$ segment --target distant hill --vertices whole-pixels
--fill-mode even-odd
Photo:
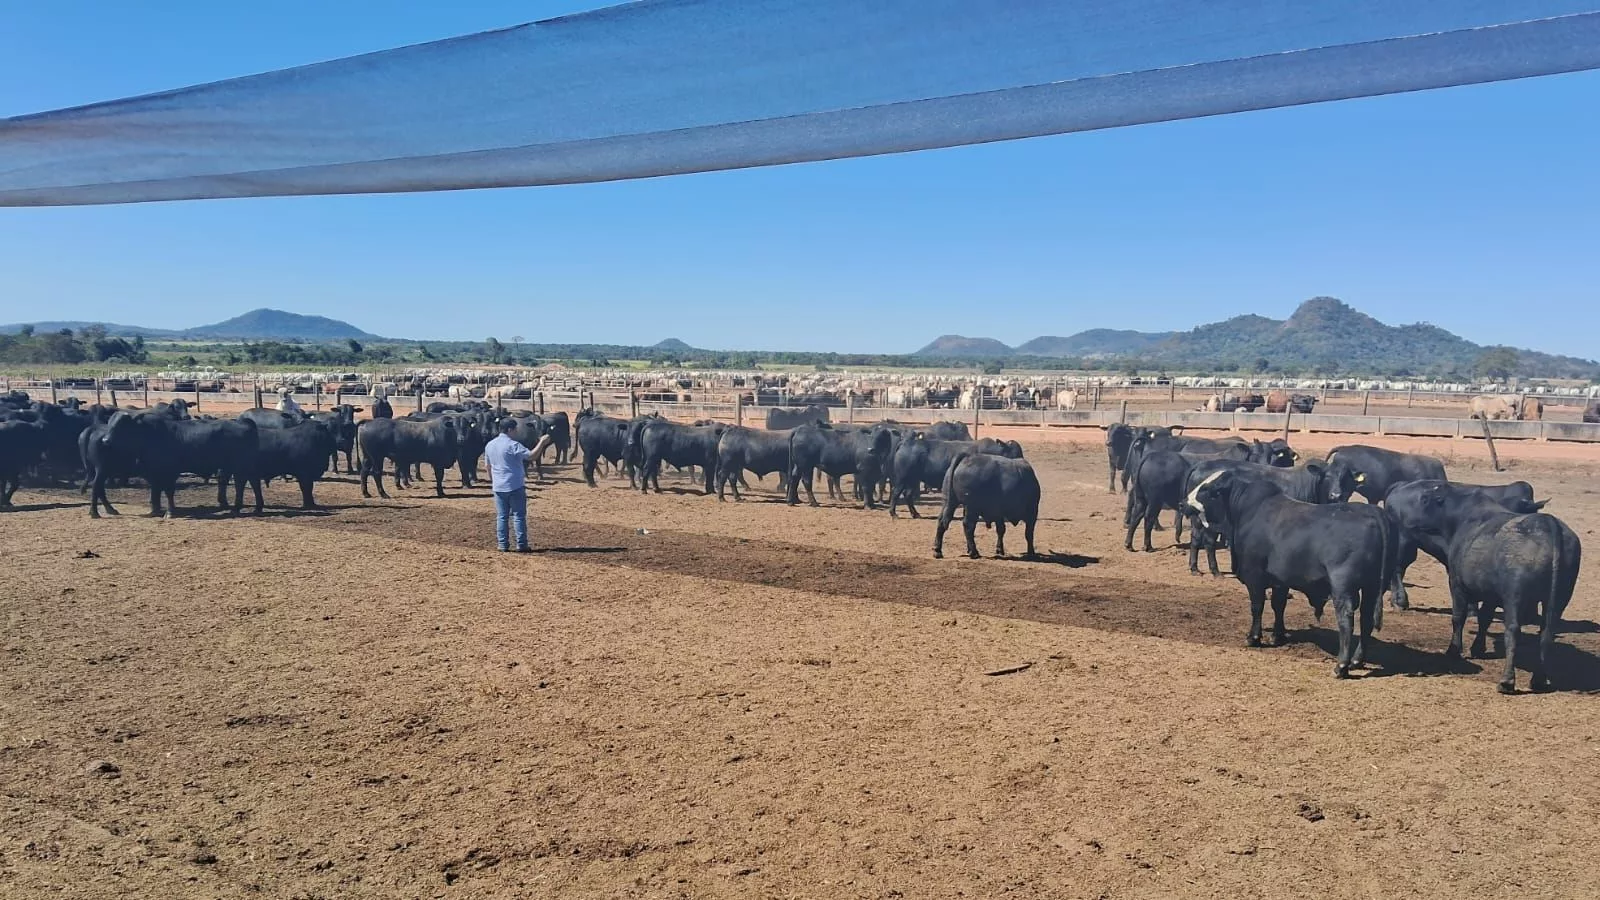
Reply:
[[[1043,336],[1031,340],[1017,347],[1016,354],[1051,358],[1076,357],[1089,358],[1140,354],[1177,334],[1173,332],[1148,333],[1130,330],[1092,329],[1067,337]]]
[[[995,339],[983,337],[970,338],[959,335],[942,335],[912,355],[924,357],[981,358],[992,358],[1013,356],[1015,352],[1011,347]]]
[[[76,333],[90,327],[98,325],[104,328],[108,334],[129,337],[138,336],[162,338],[175,338],[181,333],[173,330],[84,321],[42,321],[30,323],[18,323],[0,326],[0,334],[17,334],[27,325],[32,325],[35,331],[42,334],[59,332],[65,328]]]
[[[1142,366],[1179,371],[1253,371],[1264,368],[1274,371],[1391,374],[1469,374],[1488,349],[1431,324],[1388,325],[1332,297],[1317,297],[1303,302],[1286,321],[1255,315],[1242,315],[1182,332],[1148,332],[1096,329],[1065,337],[1045,336],[1028,341],[1009,353],[1000,341],[944,336],[916,354],[957,358],[1034,357],[1056,360],[1101,361],[1121,358]],[[1600,379],[1600,362],[1519,349],[1516,373],[1525,376]]]
[[[263,340],[322,342],[346,340],[352,338],[363,341],[383,339],[342,321],[320,316],[305,315],[267,308],[261,308],[215,324],[179,330],[79,321],[40,322],[30,323],[38,333],[57,332],[64,328],[77,332],[96,325],[104,328],[109,335],[166,339]],[[0,333],[18,333],[24,325],[18,324],[0,326]]]
[[[320,316],[306,315],[265,308],[254,310],[216,324],[189,329],[182,333],[188,338],[300,340],[315,342],[351,339],[372,340],[380,338],[342,321]]]
[[[690,352],[694,350],[692,346],[681,340],[676,338],[667,338],[652,346],[650,349],[663,351],[676,352]]]

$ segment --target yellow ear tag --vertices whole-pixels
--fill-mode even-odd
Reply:
[[[1366,479],[1365,473],[1359,473],[1354,476],[1354,481],[1357,483],[1364,483]]]

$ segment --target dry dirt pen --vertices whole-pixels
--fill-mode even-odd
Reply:
[[[759,486],[750,502],[721,504],[668,477],[665,494],[642,496],[611,480],[591,491],[566,467],[534,492],[534,556],[494,554],[486,492],[413,490],[370,502],[345,478],[319,486],[327,514],[300,514],[295,489],[274,484],[266,516],[231,519],[204,507],[172,521],[88,518],[75,491],[24,491],[0,523],[6,560],[0,648],[0,897],[1303,897],[1574,897],[1600,894],[1594,851],[1600,832],[1600,590],[1584,573],[1554,663],[1557,694],[1496,696],[1497,659],[1445,664],[1448,598],[1441,568],[1424,561],[1412,570],[1414,609],[1388,613],[1371,669],[1348,683],[1331,678],[1332,626],[1292,603],[1290,647],[1246,650],[1247,602],[1233,580],[1190,577],[1166,530],[1153,554],[1125,554],[1099,445],[1066,441],[1067,429],[1017,429],[1045,485],[1040,561],[931,559],[932,524],[836,505],[790,509]],[[1463,450],[1449,464],[1463,480],[1529,479],[1590,546],[1600,513],[1593,486],[1600,460],[1578,445],[1515,443],[1503,475]],[[141,509],[139,490],[113,494],[126,514]],[[208,490],[189,488],[179,504],[205,503]],[[1452,441],[1401,443],[1451,452]]]

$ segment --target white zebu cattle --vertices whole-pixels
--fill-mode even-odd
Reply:
[[[1060,410],[1072,410],[1076,409],[1079,401],[1079,394],[1077,390],[1073,389],[1063,389],[1056,394],[1056,407]]]
[[[1469,406],[1471,418],[1478,419],[1501,420],[1512,420],[1517,418],[1517,405],[1514,399],[1500,396],[1488,395],[1479,395],[1471,399]]]

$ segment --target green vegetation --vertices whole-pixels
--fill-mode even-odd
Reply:
[[[147,363],[150,357],[143,337],[136,335],[131,339],[108,336],[103,326],[91,326],[76,334],[70,329],[38,333],[30,326],[24,326],[17,334],[0,334],[0,363],[54,365],[58,364],[103,363],[110,365],[137,365]]]

